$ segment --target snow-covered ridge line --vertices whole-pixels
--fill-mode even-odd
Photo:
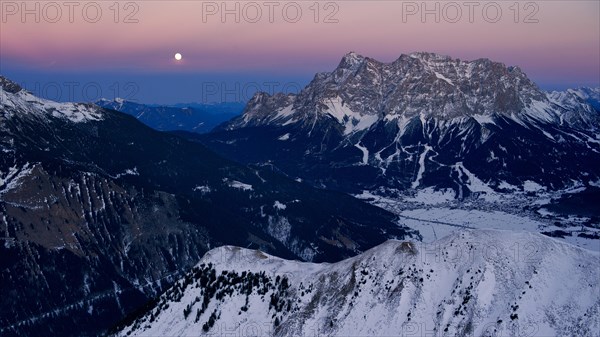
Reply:
[[[124,336],[141,336],[160,335],[179,336],[235,333],[265,336],[344,335],[378,336],[407,334],[414,329],[432,336],[482,335],[494,332],[498,335],[518,335],[527,329],[535,336],[573,335],[592,336],[599,329],[600,305],[597,281],[600,265],[600,254],[572,246],[538,234],[491,230],[464,230],[429,244],[395,241],[388,241],[358,256],[333,264],[316,264],[285,260],[252,250],[229,246],[217,248],[208,252],[197,267],[160,298],[150,310],[133,321],[117,335]]]
[[[498,115],[508,116],[518,122],[529,121],[540,123],[559,123],[564,112],[563,95],[574,95],[580,100],[575,104],[571,98],[569,108],[588,111],[596,89],[569,90],[564,94],[544,92],[524,74],[520,68],[485,59],[466,61],[431,53],[416,53],[401,56],[393,62],[385,63],[352,52],[345,55],[336,69],[329,73],[318,73],[312,82],[297,95],[279,93],[272,96],[264,93],[257,94],[249,103],[242,117],[230,123],[228,129],[266,124],[308,123],[312,113],[332,116],[343,126],[345,136],[363,130],[388,116],[413,116],[420,113],[446,119],[463,116],[472,116],[491,124]]]
[[[74,103],[62,103],[49,100],[38,97],[23,89],[15,83],[1,76],[0,77],[0,109],[2,112],[2,116],[9,118],[15,114],[24,112],[41,117],[51,116],[57,118],[66,119],[71,122],[78,123],[92,121],[98,121],[103,119],[102,109],[94,104]]]

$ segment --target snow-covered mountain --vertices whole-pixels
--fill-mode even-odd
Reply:
[[[0,116],[0,127],[4,127],[6,122],[16,115],[21,118],[31,118],[44,119],[50,116],[75,123],[93,121],[99,121],[103,119],[102,113],[102,109],[93,104],[71,103],[60,103],[40,98],[25,90],[15,83],[1,76],[0,77]]]
[[[520,122],[558,122],[560,118],[543,92],[517,67],[510,67],[485,59],[473,61],[463,61],[431,53],[417,53],[401,56],[393,63],[384,63],[353,53],[347,53],[333,72],[317,74],[314,80],[298,95],[266,97],[264,93],[254,97],[242,117],[228,124],[225,129],[233,129],[252,125],[298,123],[312,125],[318,118],[333,118],[341,124],[345,135],[353,134],[367,129],[380,120],[406,122],[415,117],[427,119],[433,117],[440,121],[451,121],[458,119],[472,118],[483,123],[496,117],[505,116]],[[277,107],[273,112],[271,107]]]
[[[584,127],[598,128],[600,124],[593,103],[598,101],[599,89],[584,88],[565,92],[544,93],[517,67],[508,67],[503,64],[486,59],[465,61],[431,53],[416,53],[401,56],[392,63],[384,63],[353,53],[347,53],[333,72],[317,74],[312,82],[297,95],[289,94],[277,94],[273,96],[263,93],[258,93],[248,105],[243,116],[223,126],[229,130],[244,127],[262,125],[287,125],[295,123],[314,125],[316,119],[327,117],[337,120],[343,127],[343,134],[348,135],[364,131],[381,120],[396,121],[403,127],[414,117],[458,123],[465,119],[472,118],[480,124],[490,123],[502,117],[508,118],[518,123],[544,124],[561,123],[576,127],[560,117],[576,108],[596,117],[595,121]]]
[[[569,89],[565,91],[554,91],[548,94],[549,100],[561,108],[563,112],[561,116],[561,120],[568,125],[573,125],[580,129],[589,130],[596,130],[600,124],[600,95],[600,88],[581,88],[577,89]]]
[[[116,335],[121,336],[196,336],[200,335],[273,336],[472,336],[597,336],[600,329],[600,296],[598,284],[600,277],[600,253],[581,249],[539,234],[489,230],[464,230],[429,244],[411,242],[389,241],[358,256],[333,264],[314,264],[280,259],[258,251],[229,246],[217,248],[207,253],[197,266],[139,315],[130,318]]]
[[[243,115],[223,125],[215,132],[201,139],[208,146],[229,157],[243,162],[266,163],[292,176],[310,181],[315,185],[357,192],[385,187],[399,189],[452,188],[459,200],[473,193],[484,193],[488,189],[499,191],[510,185],[522,190],[531,181],[553,191],[579,182],[585,185],[600,181],[600,111],[595,103],[599,101],[597,88],[561,93],[545,93],[519,69],[486,59],[465,61],[430,53],[403,55],[391,63],[385,63],[353,53],[345,55],[336,69],[329,73],[319,73],[298,95],[257,93],[248,104]]]
[[[390,238],[402,238],[409,233],[396,224],[393,214],[343,194],[316,189],[262,168],[237,164],[221,157],[199,144],[188,141],[176,135],[153,130],[128,115],[89,104],[57,103],[38,98],[0,75],[0,294],[0,336],[36,336],[48,334],[63,336],[97,335],[161,292],[190,268],[212,247],[228,244],[260,249],[279,256],[310,261],[335,261],[355,255]]]

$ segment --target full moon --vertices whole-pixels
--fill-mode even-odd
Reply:
[[[182,59],[182,55],[180,53],[176,53],[174,56],[175,60],[180,61]]]

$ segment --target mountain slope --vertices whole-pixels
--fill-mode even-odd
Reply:
[[[210,248],[224,244],[258,248],[284,257],[317,261],[331,261],[351,256],[393,237],[403,237],[407,232],[394,223],[395,218],[392,214],[342,194],[314,189],[260,168],[242,166],[222,158],[200,145],[170,134],[154,131],[127,115],[88,104],[57,103],[39,99],[7,79],[0,77],[0,233],[3,241],[0,247],[0,274],[1,308],[12,308],[0,314],[0,335],[37,335],[44,333],[67,336],[99,333],[161,291],[195,263]]]
[[[487,230],[465,230],[430,244],[418,244],[411,242],[389,241],[356,257],[333,264],[314,264],[283,260],[260,252],[234,247],[220,247],[207,253],[196,267],[163,295],[144,313],[130,321],[117,335],[124,336],[259,335],[286,336],[312,335],[367,336],[401,335],[458,336],[472,335],[483,336],[511,335],[550,336],[566,335],[597,336],[600,328],[600,298],[597,281],[600,270],[599,255],[538,234]]]
[[[600,112],[593,104],[596,91],[588,90],[585,94],[549,94],[542,91],[517,67],[510,67],[485,59],[465,61],[430,53],[403,55],[393,62],[384,63],[349,52],[333,72],[317,74],[311,83],[297,95],[258,93],[248,104],[243,115],[219,127],[216,132],[197,138],[209,147],[226,156],[242,162],[267,163],[294,177],[299,177],[317,185],[356,193],[382,187],[390,189],[451,188],[459,199],[488,190],[501,191],[506,183],[521,189],[530,181],[554,191],[572,185],[573,181],[588,184],[600,181]]]

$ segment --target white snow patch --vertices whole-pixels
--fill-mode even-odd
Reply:
[[[428,145],[425,145],[424,150],[419,159],[419,165],[420,165],[416,178],[413,182],[412,184],[412,188],[415,189],[419,186],[422,179],[423,174],[425,171],[425,161],[427,154],[431,149],[432,151],[432,147]]]
[[[501,189],[503,189],[513,191],[518,191],[519,189],[517,186],[510,184],[504,181],[503,181],[497,186]]]
[[[273,207],[278,210],[284,210],[288,207],[286,205],[278,201],[275,201]]]
[[[489,124],[496,124],[491,116],[477,114],[472,116],[480,125]]]
[[[224,179],[224,183],[225,181],[228,185],[230,187],[238,189],[245,191],[251,191],[253,190],[253,186],[249,184],[243,183],[239,181],[235,180],[232,180]]]
[[[559,120],[559,118],[556,113],[553,107],[551,106],[550,101],[532,101],[525,111],[526,115],[531,118],[538,121],[547,122],[555,122]]]
[[[25,163],[25,164],[19,167],[15,165],[9,168],[8,172],[4,172],[0,171],[0,195],[17,188],[20,186],[20,181],[32,173],[34,167],[35,166],[29,163]]]
[[[544,216],[553,216],[554,214],[554,213],[549,211],[545,208],[541,208],[536,211],[536,212],[541,215]]]
[[[197,191],[203,194],[206,194],[211,192],[212,191],[210,187],[206,185],[199,185],[195,187],[194,186],[193,191]]]
[[[120,173],[115,176],[117,179],[123,176],[131,175],[134,176],[139,176],[139,171],[138,173],[137,167],[132,168],[134,169],[127,169],[122,173]]]
[[[435,76],[439,79],[446,81],[448,84],[453,85],[454,85],[452,81],[441,74],[437,72],[435,72]]]
[[[462,179],[462,176],[465,175],[467,176],[469,182],[467,186],[471,192],[484,192],[490,195],[490,196],[495,194],[495,191],[477,177],[467,169],[464,166],[462,162],[459,162],[454,165],[454,169],[459,173],[459,179]]]
[[[533,192],[544,191],[546,188],[543,186],[533,181],[528,180],[523,183],[523,190],[526,192]]]
[[[360,144],[360,142],[359,142],[355,144],[355,147],[362,151],[363,153],[362,161],[361,164],[363,165],[367,165],[368,163],[369,153],[368,149]]]
[[[286,118],[292,116],[294,112],[293,105],[289,105],[279,110],[275,116],[272,120],[277,120]]]
[[[290,133],[285,133],[287,134],[281,135],[282,136],[278,137],[278,140],[283,141],[289,140],[290,136]]]
[[[482,280],[476,289],[477,299],[481,306],[486,310],[490,307],[493,302],[494,291],[496,287],[495,271],[493,265],[488,263],[486,265]]]
[[[379,116],[363,114],[350,110],[349,106],[344,106],[342,99],[338,95],[338,97],[327,100],[329,101],[324,102],[327,107],[326,113],[327,113],[336,119],[340,124],[344,126],[344,134],[346,135],[368,129],[379,120]]]

